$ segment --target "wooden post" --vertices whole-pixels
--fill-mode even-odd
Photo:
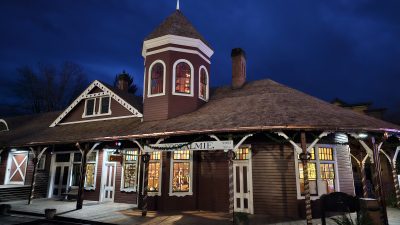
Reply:
[[[383,188],[381,169],[380,156],[379,157],[380,146],[377,145],[374,137],[371,137],[371,140],[373,148],[373,155],[375,168],[374,171],[374,175],[375,187],[374,185],[376,196],[377,196],[377,200],[380,206],[381,216],[381,221],[383,225],[388,225],[388,220],[387,215],[385,198]]]
[[[34,192],[36,177],[36,172],[38,164],[39,158],[38,160],[37,154],[34,154],[33,163],[34,168],[33,169],[33,173],[31,183],[30,192],[28,201],[28,205],[30,205],[32,200],[34,196]]]
[[[229,213],[231,216],[231,220],[233,223],[234,219],[234,180],[233,175],[234,177],[233,170],[233,161],[235,158],[235,153],[233,150],[229,150],[227,154],[228,158],[229,170]]]
[[[81,149],[79,145],[79,143],[77,143],[77,146],[81,152],[82,156],[81,160],[81,164],[79,178],[79,184],[77,201],[76,208],[77,210],[82,209],[84,197],[84,185],[86,172],[87,154],[89,150],[89,144],[85,144],[84,149]]]
[[[300,157],[302,161],[303,168],[304,184],[305,199],[306,209],[306,219],[307,225],[312,225],[312,216],[311,199],[309,182],[308,169],[308,162],[310,158],[307,149],[306,135],[305,132],[301,132],[301,140],[302,156]]]
[[[392,172],[394,185],[396,196],[396,205],[399,209],[400,207],[400,190],[399,186],[398,175],[397,170],[395,165],[393,164],[392,168]]]
[[[32,159],[33,165],[34,165],[32,178],[31,183],[30,192],[28,201],[28,205],[30,204],[34,197],[35,187],[36,180],[37,168],[39,161],[43,153],[46,151],[47,147],[45,147],[42,149],[39,147],[37,147],[37,151],[35,151],[35,149],[31,147],[32,148],[30,148],[34,156],[33,161]]]
[[[366,180],[365,165],[365,164],[363,161],[361,164],[360,170],[362,178],[362,184],[363,194],[363,198],[368,198],[368,190]]]
[[[142,211],[142,215],[144,218],[147,214],[148,202],[148,172],[150,156],[147,152],[146,154],[142,155],[143,167],[143,174],[144,172],[143,179],[144,186],[143,189],[143,202]]]

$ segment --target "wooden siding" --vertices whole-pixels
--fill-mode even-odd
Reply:
[[[265,214],[281,218],[298,218],[297,196],[295,167],[293,147],[288,145],[276,145],[260,143],[252,144],[253,156],[252,166],[253,178],[253,192],[254,212],[257,214]]]
[[[122,176],[121,178],[122,172],[122,167],[121,163],[117,162],[116,164],[117,168],[116,169],[115,188],[114,202],[121,203],[137,204],[137,193],[135,192],[127,192],[121,191],[121,184]]]
[[[172,51],[168,51],[152,55],[146,57],[145,64],[145,84],[144,91],[145,89],[144,101],[144,120],[146,121],[167,119],[168,118],[172,118],[187,113],[192,112],[199,108],[199,107],[206,102],[198,98],[199,94],[199,69],[202,65],[206,67],[209,74],[209,81],[211,78],[210,65],[198,55],[194,54]],[[193,97],[172,95],[173,79],[173,64],[180,59],[185,59],[191,62],[193,66],[194,82]],[[165,96],[147,97],[149,77],[149,69],[151,64],[157,60],[164,60],[166,66]]]
[[[355,195],[354,184],[354,180],[353,176],[352,165],[348,147],[347,145],[338,145],[336,148],[337,166],[340,190],[340,191],[351,195]]]
[[[84,99],[77,105],[75,107],[61,122],[62,123],[74,122],[79,121],[87,121],[99,119],[110,118],[124,116],[129,116],[133,114],[129,111],[119,103],[113,99],[111,97],[111,110],[112,114],[110,115],[102,116],[98,116],[86,118],[82,118],[82,116],[84,112],[85,103],[85,99]],[[96,110],[98,110],[98,101],[96,101]]]
[[[7,168],[8,152],[7,150],[3,150],[3,151],[0,155],[1,156],[0,161],[1,159],[0,164],[0,185],[3,185],[5,181],[5,177]]]

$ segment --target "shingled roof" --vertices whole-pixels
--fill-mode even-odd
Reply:
[[[249,82],[240,89],[232,90],[230,86],[217,88],[211,95],[209,102],[196,111],[191,113],[167,120],[158,121],[142,122],[140,118],[132,118],[77,124],[63,125],[50,128],[48,126],[58,114],[51,113],[33,116],[4,119],[10,124],[10,131],[0,133],[0,142],[4,142],[9,146],[17,146],[41,144],[72,143],[78,141],[93,141],[134,138],[158,137],[171,135],[228,132],[245,132],[289,130],[305,130],[358,132],[367,131],[383,132],[387,131],[400,133],[400,126],[354,112],[350,110],[333,105],[268,79]]]
[[[200,39],[206,45],[211,48],[211,47],[206,41],[203,37],[194,27],[191,23],[183,14],[180,10],[176,10],[169,16],[144,39],[148,40],[160,37],[166,35],[174,35],[192,38],[196,39]]]

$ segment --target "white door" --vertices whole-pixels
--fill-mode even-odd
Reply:
[[[52,197],[63,197],[62,194],[67,192],[68,184],[69,173],[70,169],[70,165],[68,164],[56,164],[54,167],[54,171],[52,180],[53,182],[52,189],[53,187],[52,193]]]
[[[26,152],[10,152],[8,159],[7,168],[6,180],[6,184],[19,184],[23,185],[25,181],[26,172],[28,159],[28,153]]]
[[[253,214],[253,207],[252,184],[252,175],[251,168],[250,159],[248,160],[235,160],[233,164],[234,176],[234,212],[243,212]]]
[[[116,163],[112,162],[106,162],[103,171],[104,173],[102,181],[103,181],[103,201],[112,201],[114,200],[115,188],[116,165]]]

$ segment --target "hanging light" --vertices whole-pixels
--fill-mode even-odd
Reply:
[[[360,139],[364,139],[368,137],[368,134],[366,133],[359,133],[358,136]]]
[[[120,155],[121,154],[120,150],[121,150],[122,143],[118,141],[115,142],[115,147],[116,147],[113,153],[115,155]]]
[[[344,133],[335,133],[335,142],[340,144],[344,144],[348,143],[349,140],[347,135]]]

